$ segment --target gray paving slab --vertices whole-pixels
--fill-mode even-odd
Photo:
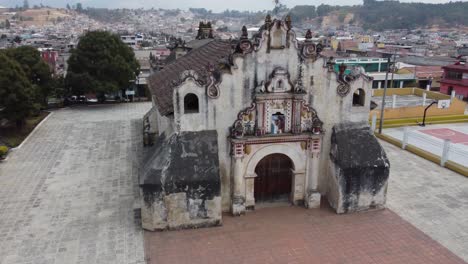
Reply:
[[[45,263],[49,264],[78,263],[117,263],[128,264],[145,263],[144,256],[143,234],[139,222],[138,206],[137,159],[141,153],[142,140],[141,133],[141,118],[151,106],[149,102],[128,104],[82,107],[57,110],[37,129],[21,147],[12,153],[7,161],[0,163],[0,264]]]
[[[468,178],[440,166],[401,149],[384,141],[380,141],[384,147],[391,163],[390,177],[387,206],[406,220],[457,255],[468,262]]]

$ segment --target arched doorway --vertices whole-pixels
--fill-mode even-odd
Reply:
[[[292,170],[294,169],[294,165],[290,158],[283,154],[272,154],[263,158],[257,165],[255,169],[256,176],[254,184],[254,196],[256,204],[257,203],[279,201],[288,201],[290,197],[292,188]]]

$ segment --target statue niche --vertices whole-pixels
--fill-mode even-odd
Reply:
[[[271,80],[266,84],[266,91],[270,93],[283,93],[292,91],[293,86],[290,81],[288,72],[285,69],[281,68],[276,68],[273,72],[271,76]]]
[[[275,20],[272,25],[270,29],[270,48],[273,49],[283,49],[287,47],[288,47],[288,40],[287,36],[289,32],[289,31],[286,27],[285,29],[283,22],[279,20]]]

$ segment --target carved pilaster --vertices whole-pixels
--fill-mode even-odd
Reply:
[[[302,104],[302,100],[294,100],[293,103],[292,122],[292,133],[294,134],[298,134],[302,132],[301,123]]]
[[[235,157],[233,160],[234,164],[233,169],[233,188],[232,199],[231,210],[233,215],[236,216],[243,214],[245,211],[245,189],[243,188],[244,184],[244,181],[242,173],[243,169],[242,163],[242,159],[240,158]]]

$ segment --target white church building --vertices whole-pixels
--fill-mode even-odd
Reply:
[[[235,41],[224,41],[211,38],[213,34],[200,29],[198,40],[204,42],[167,65],[148,79],[154,106],[144,120],[146,133],[155,132],[156,136],[153,146],[147,148],[147,155],[141,167],[140,184],[143,199],[142,212],[143,227],[148,230],[177,229],[218,225],[222,224],[222,212],[230,212],[234,215],[246,214],[262,203],[285,202],[306,208],[318,208],[324,198],[338,214],[384,207],[390,166],[384,151],[370,131],[368,124],[372,84],[372,79],[358,68],[345,75],[346,66],[341,65],[339,74],[334,71],[333,59],[321,56],[322,44],[313,42],[311,31],[307,32],[305,41],[298,42],[289,17],[284,20],[273,20],[268,15],[265,24],[250,38],[244,26],[241,38]]]

